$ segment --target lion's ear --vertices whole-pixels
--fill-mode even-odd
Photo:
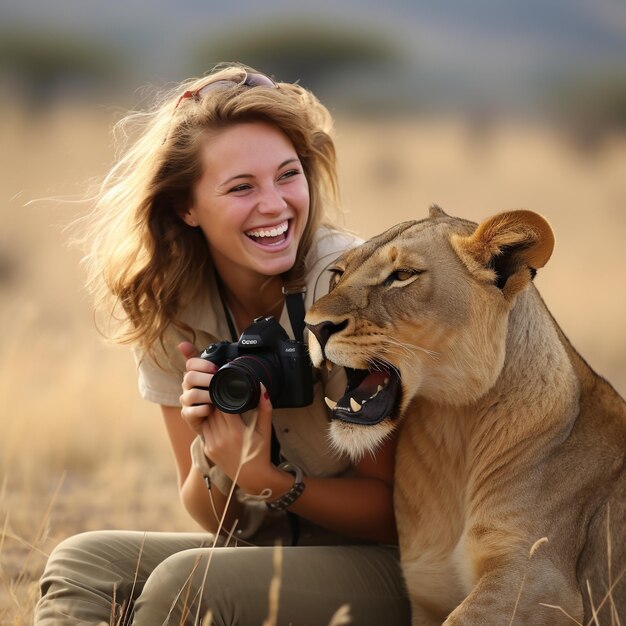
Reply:
[[[449,217],[442,208],[435,204],[434,204],[429,207],[429,218],[445,217]]]
[[[487,271],[493,278],[495,274],[495,283],[508,299],[523,289],[534,277],[537,269],[543,267],[551,256],[554,246],[554,237],[551,227],[543,217],[531,211],[519,210],[499,214],[487,219],[479,225],[473,234],[468,237],[458,237],[453,241],[453,245],[470,270],[476,270],[483,274]]]

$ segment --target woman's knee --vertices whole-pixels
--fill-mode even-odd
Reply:
[[[249,553],[247,548],[233,548],[197,549],[184,551],[171,556],[157,566],[148,579],[135,608],[135,624],[167,623],[174,624],[184,623],[183,616],[188,615],[191,624],[197,612],[204,616],[209,609],[213,616],[212,624],[231,623],[244,612],[247,621],[242,623],[260,623],[267,615],[269,585],[272,577],[272,564],[271,549],[251,549],[255,553]]]
[[[41,580],[42,597],[38,605],[39,615],[57,615],[62,613],[85,616],[90,607],[97,607],[100,613],[108,606],[106,615],[111,614],[111,607],[124,607],[123,611],[130,612],[134,599],[141,593],[145,581],[159,563],[175,552],[205,544],[208,540],[206,533],[179,534],[165,533],[146,533],[135,531],[92,531],[73,536],[63,541],[53,550]],[[53,621],[44,623],[62,623]]]
[[[116,594],[116,589],[120,590],[119,596],[123,596],[128,586],[128,576],[132,577],[132,567],[129,574],[121,567],[116,553],[119,548],[119,536],[115,533],[107,531],[100,532],[94,531],[79,534],[65,539],[54,548],[48,560],[40,581],[41,596],[36,611],[36,624],[81,623],[106,621],[111,613]]]
[[[107,547],[111,545],[114,533],[110,531],[91,531],[72,536],[61,541],[52,551],[47,561],[42,579],[42,585],[56,577],[60,577],[64,579],[72,578],[76,575],[83,577],[85,570],[91,569],[97,563],[99,568],[108,566],[115,557],[108,554]]]

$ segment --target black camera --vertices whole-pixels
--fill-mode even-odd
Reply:
[[[213,404],[225,413],[241,413],[258,406],[260,395],[260,383],[264,384],[274,408],[290,408],[307,406],[313,402],[313,375],[307,347],[304,343],[289,338],[285,330],[272,316],[256,318],[252,324],[242,332],[238,342],[232,343],[222,341],[209,345],[200,356],[214,363],[220,368],[213,377],[208,388]]]

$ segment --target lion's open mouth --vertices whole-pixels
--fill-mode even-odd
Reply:
[[[345,367],[347,378],[347,386],[343,396],[336,402],[328,398],[325,399],[327,404],[332,411],[332,418],[351,423],[366,425],[377,424],[387,417],[392,418],[400,395],[400,377],[395,369],[383,363],[377,363],[369,370],[361,370]]]

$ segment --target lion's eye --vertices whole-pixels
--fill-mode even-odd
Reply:
[[[388,286],[394,283],[402,283],[410,280],[411,279],[415,278],[422,273],[421,271],[412,269],[399,269],[392,272],[385,280],[384,285]]]
[[[332,267],[328,269],[331,273],[331,276],[329,284],[329,291],[332,291],[339,281],[344,272],[343,270],[337,267]]]

